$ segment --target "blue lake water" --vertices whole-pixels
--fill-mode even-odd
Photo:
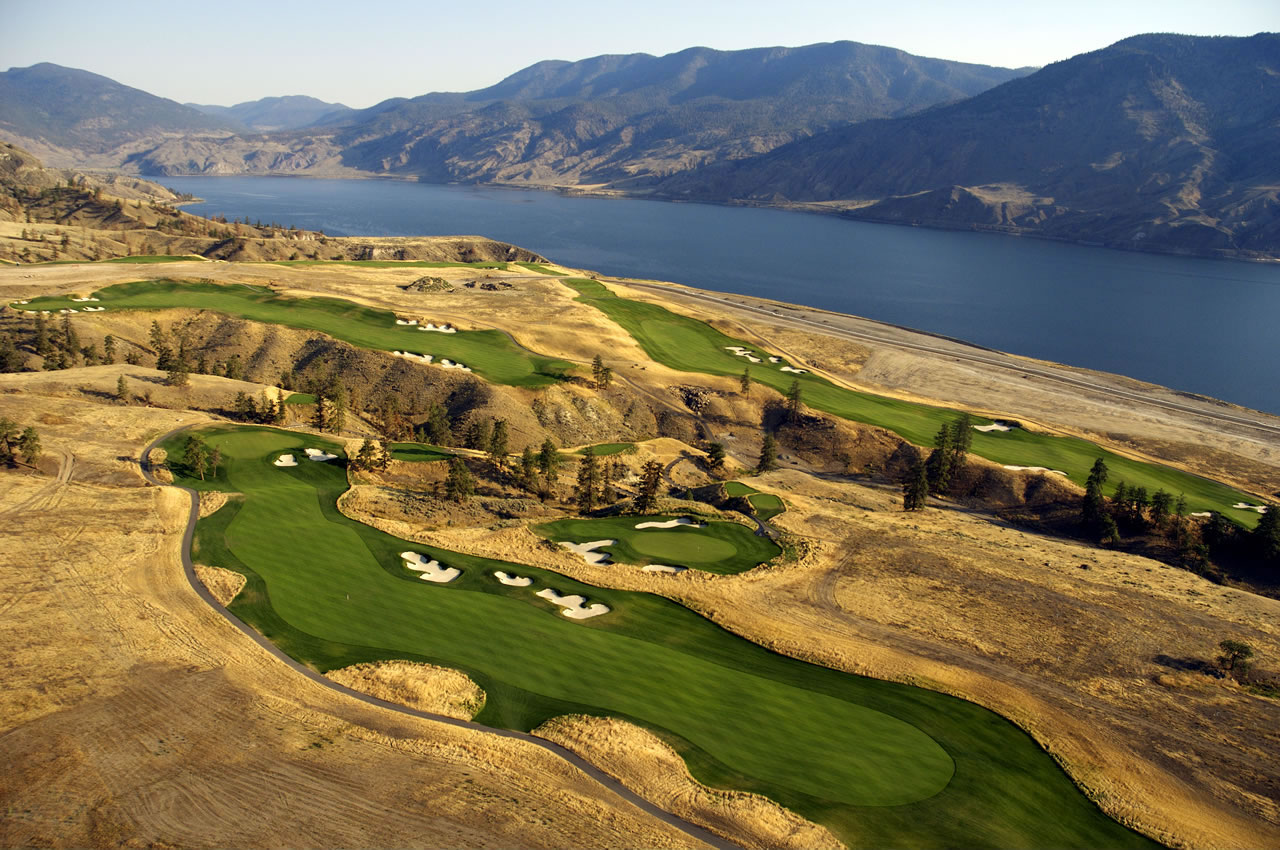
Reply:
[[[164,178],[164,184],[207,200],[186,208],[196,214],[259,219],[339,235],[387,236],[477,234],[520,245],[561,263],[614,275],[674,281],[705,289],[767,297],[852,314],[964,339],[1008,352],[1122,374],[1280,414],[1280,265],[1150,255],[1031,239],[873,224],[785,211],[643,201],[564,197],[551,192],[424,184],[384,180],[324,180],[257,177],[197,178]]]

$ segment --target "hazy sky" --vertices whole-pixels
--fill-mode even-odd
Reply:
[[[1241,35],[1280,30],[1279,0],[1058,0],[902,0],[898,2],[850,0],[652,0],[623,4],[562,0],[455,2],[384,0],[365,4],[307,0],[293,4],[216,0],[199,4],[129,0],[48,0],[5,5],[5,35],[0,53],[0,69],[46,61],[87,70],[174,100],[228,105],[271,95],[306,94],[360,108],[389,97],[481,88],[541,59],[575,60],[606,53],[668,53],[695,46],[729,49],[848,40],[892,46],[920,55],[1011,67],[1047,64],[1142,32],[1175,32],[1200,35]]]

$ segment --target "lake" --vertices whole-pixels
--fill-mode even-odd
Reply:
[[[1126,375],[1280,414],[1280,358],[1276,357],[1280,311],[1280,265],[1141,254],[1025,238],[874,224],[796,212],[649,201],[565,197],[552,192],[425,184],[386,180],[335,180],[259,177],[170,177],[161,182],[206,200],[186,208],[193,213],[278,222],[337,235],[390,236],[476,234],[520,245],[561,263],[613,275],[673,281],[705,289],[779,299],[947,335],[1004,351]]]

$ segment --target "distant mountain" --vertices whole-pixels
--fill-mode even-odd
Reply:
[[[320,138],[319,129],[289,138],[277,135],[265,151],[236,139],[219,144],[175,140],[136,160],[138,167],[150,173],[275,173],[334,166],[337,151],[343,167],[364,172],[401,174],[431,181],[491,181],[537,185],[611,184],[633,186],[708,162],[753,155],[820,131],[866,119],[906,114],[938,104],[959,100],[1027,72],[918,57],[890,48],[840,42],[803,47],[726,51],[694,48],[659,58],[645,54],[597,57],[577,62],[540,62],[486,89],[468,93],[434,93],[410,99],[393,99],[347,116],[333,136]]]
[[[83,165],[98,155],[107,154],[144,139],[153,144],[159,136],[213,132],[225,136],[231,128],[226,121],[92,73],[43,62],[27,68],[13,68],[0,74],[0,137],[39,153],[44,160],[66,165]]]
[[[911,116],[843,127],[786,145],[754,158],[720,163],[669,178],[655,192],[668,198],[776,203],[823,202],[846,207],[848,216],[885,221],[1007,230],[1129,247],[1196,253],[1277,253],[1280,244],[1280,34],[1261,34],[1246,38],[1143,35],[1059,63],[966,100]]]
[[[230,107],[190,103],[186,105],[208,115],[214,116],[258,132],[299,129],[312,126],[327,126],[340,123],[356,114],[357,110],[338,103],[328,103],[312,97],[299,95],[268,97],[253,101],[243,102]]]

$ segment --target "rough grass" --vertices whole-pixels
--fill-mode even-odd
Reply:
[[[409,442],[389,443],[389,452],[392,459],[401,461],[414,462],[431,462],[447,460],[456,455],[447,449],[429,444]]]
[[[887,398],[840,387],[813,373],[795,375],[779,371],[787,363],[769,364],[767,351],[728,336],[705,323],[646,302],[620,298],[596,281],[566,278],[563,282],[579,293],[578,300],[593,305],[630,333],[653,359],[675,370],[737,377],[749,365],[752,380],[784,393],[797,382],[805,405],[840,417],[884,428],[919,446],[931,446],[940,427],[958,417],[957,411]],[[1017,428],[1007,432],[974,432],[971,452],[1003,465],[1038,466],[1064,471],[1070,479],[1083,487],[1094,461],[1101,456],[1109,468],[1109,493],[1118,482],[1185,496],[1189,511],[1218,511],[1248,528],[1257,524],[1258,515],[1242,517],[1230,507],[1237,501],[1257,500],[1220,483],[1168,467],[1125,458],[1082,439],[1051,436]],[[749,349],[766,362],[752,364],[726,350],[731,345]],[[990,422],[975,416],[975,425]]]
[[[246,497],[199,522],[195,549],[200,560],[243,573],[248,582],[231,609],[295,656],[323,671],[358,663],[399,658],[461,669],[489,695],[479,722],[528,731],[553,716],[573,713],[618,716],[654,730],[675,746],[701,782],[762,793],[829,827],[851,845],[894,846],[1126,847],[1151,845],[1105,817],[1027,736],[1001,718],[972,704],[922,689],[849,675],[786,658],[725,632],[700,616],[657,596],[589,587],[554,573],[407,543],[344,517],[334,503],[347,484],[340,464],[303,462],[296,468],[273,468],[272,458],[311,446],[337,451],[334,443],[271,429],[227,427],[207,434],[225,457],[217,476],[206,481],[181,478],[190,487],[236,490]],[[605,603],[614,610],[606,616],[575,624],[531,592],[545,585]],[[464,571],[448,586],[427,585],[402,567],[398,553],[411,548]],[[534,577],[534,588],[506,588],[488,575],[495,567]],[[178,457],[181,434],[165,448]]]
[[[705,528],[678,526],[668,529],[636,529],[637,524],[650,521],[664,522],[676,517],[664,515],[612,517],[596,519],[563,519],[537,526],[534,530],[548,539],[578,543],[606,539],[617,540],[615,544],[600,548],[617,562],[642,565],[657,564],[688,567],[722,575],[741,573],[780,555],[781,549],[766,537],[756,536],[751,528],[731,522],[708,522]]]
[[[475,373],[495,383],[529,387],[543,386],[556,382],[571,363],[529,353],[516,345],[507,335],[497,330],[461,331],[454,334],[422,333],[414,327],[395,325],[396,314],[329,297],[288,298],[262,287],[162,280],[117,284],[92,293],[101,300],[97,305],[113,310],[130,309],[143,310],[181,307],[211,310],[251,320],[322,332],[360,347],[385,351],[402,350],[454,360],[472,368]],[[27,310],[52,310],[82,306],[64,297],[35,298],[29,305],[18,305]]]

